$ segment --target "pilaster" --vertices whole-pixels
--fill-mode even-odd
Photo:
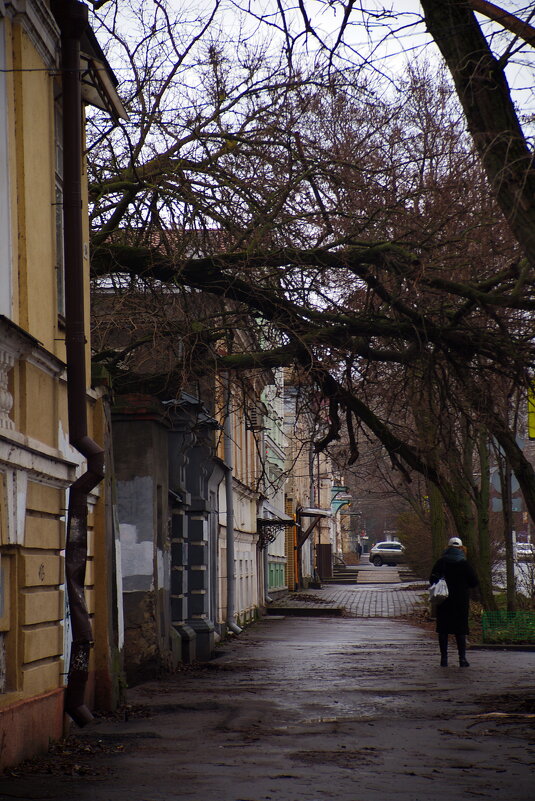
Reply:
[[[215,628],[213,623],[210,619],[209,597],[208,544],[208,536],[209,528],[207,511],[192,511],[187,513],[188,523],[188,559],[187,574],[189,591],[187,597],[187,624],[195,631],[197,639],[197,660],[204,661],[212,656],[215,645]]]
[[[174,507],[172,511],[171,526],[171,615],[173,627],[180,638],[182,660],[187,663],[191,663],[196,658],[196,632],[186,621],[188,614],[188,606],[187,602],[188,592],[188,548],[186,519],[183,509]]]

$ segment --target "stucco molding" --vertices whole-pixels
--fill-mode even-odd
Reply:
[[[235,540],[236,544],[243,544],[249,546],[253,544],[257,544],[259,540],[259,534],[255,531],[250,531],[246,529],[240,528],[235,528],[234,530]]]
[[[24,545],[26,512],[26,505],[28,478],[28,474],[24,471],[8,469],[4,472],[5,501],[6,505],[7,529],[7,544]]]
[[[39,347],[35,347],[28,353],[23,354],[23,359],[31,365],[36,367],[43,372],[52,377],[66,379],[66,365],[56,357],[49,353],[44,349]]]
[[[13,405],[13,397],[9,390],[9,372],[13,369],[15,361],[15,355],[7,348],[0,344],[0,430],[14,430],[14,423],[11,419],[10,416]]]
[[[9,436],[0,435],[0,473],[3,477],[4,496],[2,500],[6,507],[7,533],[7,544],[24,545],[27,498],[28,481],[49,485],[58,489],[66,489],[73,483],[76,465],[60,457],[58,453],[48,453],[20,441],[14,441],[14,437],[23,440],[23,436],[14,432]]]
[[[10,415],[13,405],[13,397],[9,389],[9,375],[18,360],[23,359],[48,375],[58,378],[64,375],[66,368],[65,364],[52,354],[47,351],[37,340],[4,316],[0,314],[0,433],[4,431],[15,431],[15,425]]]
[[[51,449],[47,452],[36,444],[32,447],[24,436],[13,432],[12,436],[0,433],[0,471],[4,473],[9,470],[19,470],[25,472],[31,480],[61,488],[68,488],[75,479],[75,473],[77,465],[73,462],[62,457],[60,453]]]
[[[60,40],[60,31],[49,8],[42,0],[3,0],[5,11],[15,23],[19,23],[48,68],[53,68],[57,67],[58,51],[58,44]]]

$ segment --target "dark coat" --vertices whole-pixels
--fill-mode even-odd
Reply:
[[[460,549],[455,547],[449,547],[434,565],[430,577],[430,584],[435,583],[439,578],[444,577],[448,586],[449,597],[436,607],[436,631],[440,633],[453,634],[469,634],[468,623],[470,589],[478,586],[478,580],[475,572]]]

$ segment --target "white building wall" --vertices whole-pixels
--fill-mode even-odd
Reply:
[[[235,609],[233,610],[241,626],[251,621],[256,617],[260,597],[257,537],[256,530],[256,498],[235,484],[234,497],[234,559],[235,581]],[[220,511],[220,562],[221,568],[219,584],[219,601],[218,622],[224,622],[227,618],[227,592],[226,547],[227,536],[226,527],[226,499],[224,483],[220,487],[219,507]]]

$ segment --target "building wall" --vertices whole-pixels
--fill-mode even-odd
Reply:
[[[288,526],[285,530],[286,570],[286,581],[288,590],[292,591],[296,589],[298,578],[298,567],[297,563],[298,555],[297,553],[296,526]],[[288,494],[285,504],[285,511],[288,516],[294,516],[295,510],[294,500],[292,496]]]
[[[53,181],[54,132],[51,123],[53,103],[53,81],[48,70],[54,66],[54,25],[44,5],[32,24],[24,13],[15,20],[0,14],[0,57],[6,67],[15,71],[0,76],[0,170],[1,216],[0,274],[2,278],[0,312],[5,316],[0,322],[0,496],[1,517],[0,548],[1,577],[0,598],[0,740],[2,745],[0,768],[47,747],[49,738],[62,736],[64,580],[63,565],[65,490],[74,477],[74,464],[63,447],[62,432],[66,427],[65,400],[66,387],[55,300]]]
[[[316,579],[317,558],[316,553],[316,544],[331,545],[333,553],[337,551],[339,521],[332,518],[331,497],[331,490],[333,486],[333,472],[330,458],[324,453],[315,453],[314,444],[321,436],[322,425],[326,424],[325,410],[318,408],[314,417],[300,409],[302,392],[312,391],[310,387],[302,387],[293,384],[290,374],[285,385],[284,425],[288,443],[286,467],[289,476],[286,485],[286,509],[287,513],[298,517],[299,509],[308,507],[317,508],[323,511],[324,515],[320,517],[307,539],[297,552],[297,563],[290,572],[288,584],[290,589],[296,588],[298,583],[305,586]],[[289,566],[291,562],[294,536],[293,532],[287,532],[286,541]],[[313,522],[313,516],[305,516],[302,521],[303,531]],[[313,394],[308,398],[313,401]]]
[[[13,278],[11,268],[12,233],[11,226],[10,182],[8,169],[10,144],[9,139],[11,127],[8,122],[8,108],[9,76],[12,74],[7,71],[11,66],[12,51],[9,46],[7,32],[10,26],[3,18],[0,12],[0,313],[11,318],[12,306],[12,284]]]
[[[262,396],[267,412],[264,418],[264,429],[262,441],[263,468],[265,477],[263,491],[269,503],[270,513],[265,516],[285,518],[285,496],[284,492],[286,481],[284,472],[286,455],[288,444],[284,429],[284,400],[283,371],[278,369],[275,373],[274,383],[265,387]],[[275,539],[267,545],[267,570],[268,594],[273,595],[287,589],[287,559],[285,535],[285,529],[280,527]]]
[[[113,711],[124,699],[124,624],[120,554],[120,535],[117,515],[111,421],[111,414],[107,389],[102,385],[100,392],[101,397],[95,405],[93,439],[104,446],[106,454],[106,478],[99,486],[98,502],[93,505],[88,521],[91,525],[89,532],[89,557],[90,575],[86,574],[86,584],[91,576],[94,583],[92,589],[92,621],[94,645],[91,664],[93,681],[91,687],[91,706],[100,710]]]
[[[309,442],[310,434],[305,427],[303,418],[298,415],[298,389],[290,381],[285,385],[284,404],[284,428],[288,445],[286,452],[286,461],[285,468],[288,474],[288,480],[285,487],[286,499],[286,512],[294,518],[299,507],[307,507],[312,505],[311,488],[310,448]],[[288,589],[293,590],[297,589],[299,581],[309,583],[312,577],[312,564],[309,539],[301,548],[296,549],[296,530],[289,528],[286,533],[286,544],[288,563]]]
[[[233,610],[241,626],[256,619],[260,602],[262,578],[260,572],[258,537],[256,529],[256,514],[257,502],[256,495],[246,487],[234,480],[234,566],[235,588],[235,609]],[[223,481],[219,488],[220,529],[219,542],[219,598],[218,623],[222,625],[227,619],[227,527],[225,485]]]
[[[240,624],[252,622],[258,613],[260,602],[260,591],[261,581],[256,518],[257,514],[257,496],[243,487],[238,487],[235,496],[235,558],[236,580],[236,613]]]
[[[259,485],[261,469],[258,442],[254,432],[251,428],[247,405],[250,401],[242,396],[240,386],[233,386],[230,407],[231,447],[234,518],[233,523],[234,552],[235,606],[230,615],[235,615],[240,626],[255,619],[262,601],[264,578],[258,543],[257,518],[259,511]],[[219,553],[220,563],[218,600],[219,606],[217,617],[220,625],[228,620],[227,543],[227,510],[225,481],[219,485]],[[224,437],[220,436],[217,453],[221,460],[225,460]],[[257,394],[259,400],[261,388]]]
[[[74,479],[81,459],[68,445],[67,400],[64,337],[56,301],[56,247],[54,89],[59,33],[46,0],[28,0],[24,3],[0,4],[0,66],[13,71],[0,73],[0,331],[0,737],[1,744],[0,769],[47,748],[50,739],[58,739],[63,733],[63,691],[65,666],[65,624],[64,563],[66,491]],[[94,609],[94,595],[90,588],[87,599],[90,610]],[[88,567],[88,583],[94,583],[91,561]],[[89,406],[90,428],[93,408]],[[89,528],[95,520],[90,513]]]
[[[208,411],[213,399],[206,390],[205,404],[200,398],[185,392],[168,404],[170,411],[171,432],[169,437],[170,487],[172,494],[172,560],[171,603],[173,628],[180,640],[182,659],[187,662],[194,660],[205,661],[212,657],[220,628],[217,621],[220,566],[218,562],[219,538],[218,511],[218,488],[224,476],[223,465],[214,458],[215,444],[214,432],[218,424]]]
[[[153,676],[172,663],[172,646],[170,642],[170,544],[168,489],[168,430],[162,419],[148,409],[146,416],[139,406],[127,408],[125,403],[114,411],[113,439],[116,479],[117,513],[119,524],[124,617],[124,659],[127,679],[133,683]]]

